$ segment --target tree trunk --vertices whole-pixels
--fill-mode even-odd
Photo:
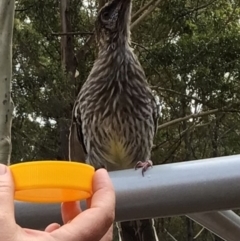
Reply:
[[[184,120],[182,126],[182,131],[186,131],[185,132],[183,139],[185,152],[185,156],[184,161],[186,161],[190,160],[192,156],[191,153],[191,148],[190,133],[189,133],[187,120]],[[186,218],[187,237],[187,241],[193,241],[194,236],[193,231],[193,224],[194,224],[192,220],[188,218]],[[182,115],[183,117],[188,115],[189,113],[189,106],[187,100],[184,98],[183,97],[181,101],[182,111]],[[186,94],[186,85],[183,86],[182,94]]]
[[[76,82],[75,75],[77,67],[77,63],[76,58],[74,52],[73,35],[62,35],[61,38],[61,59],[62,67],[64,71],[69,84],[72,103],[69,103],[69,110],[67,110],[66,116],[69,116],[69,119],[71,119],[71,115],[73,103],[77,94],[76,89]],[[58,159],[68,160],[69,147],[68,143],[69,129],[70,123],[65,119],[61,118],[57,120],[59,129],[60,137],[59,149],[58,154]],[[71,26],[70,9],[70,0],[60,0],[60,6],[61,28],[63,33],[71,32],[72,30]]]
[[[15,0],[1,0],[0,3],[0,163],[10,164],[11,148],[11,130],[13,110],[13,103],[11,97],[11,90],[12,68],[12,38],[13,28],[14,10]]]
[[[68,148],[69,144],[68,146],[69,127],[69,121],[65,119],[61,118],[60,120],[59,118],[58,124],[60,132],[60,136],[59,134],[60,139],[58,155],[57,159],[60,160],[68,160],[68,152],[69,152]]]
[[[215,117],[215,125],[213,126],[212,143],[212,157],[218,157],[219,155],[218,144],[219,132],[220,120],[219,115],[216,114]],[[224,241],[221,238],[215,235],[214,236],[214,241]]]
[[[194,240],[193,237],[194,239],[193,230],[193,221],[191,219],[187,218],[186,217],[187,231],[187,241],[193,241]]]

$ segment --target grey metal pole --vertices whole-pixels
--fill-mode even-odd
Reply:
[[[210,212],[220,210],[234,209],[240,207],[240,155],[231,156],[201,160],[155,166],[147,171],[142,178],[141,171],[129,170],[111,172],[110,175],[116,191],[117,200],[116,213],[116,217],[117,221],[130,220],[144,218],[182,215],[200,212]],[[43,228],[52,221],[56,222],[60,221],[60,216],[55,215],[59,210],[59,205],[47,205],[25,204],[16,202],[16,214],[17,222],[26,227],[36,227]],[[219,220],[215,220],[217,226]],[[237,228],[240,229],[240,224]]]
[[[178,163],[155,166],[147,171],[144,177],[141,176],[141,170],[136,171],[132,170],[119,171],[110,173],[116,191],[117,201],[116,209],[117,219],[121,221],[153,217],[180,215],[199,212],[205,212],[240,208],[240,155],[232,156],[193,161]]]
[[[190,218],[218,236],[227,241],[239,241],[240,239],[240,217],[233,212],[231,211],[221,211],[223,212],[202,213],[194,214],[192,214],[186,215]]]

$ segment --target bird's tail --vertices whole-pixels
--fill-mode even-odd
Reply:
[[[144,220],[129,221],[118,223],[117,224],[119,237],[119,241],[158,241],[158,238],[154,224],[154,220],[152,219],[146,219]]]

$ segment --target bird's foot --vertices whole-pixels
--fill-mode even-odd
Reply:
[[[137,162],[135,166],[135,170],[139,169],[137,168],[142,168],[142,174],[144,177],[144,173],[148,168],[153,166],[153,162],[150,160],[148,160],[144,162],[141,161]]]

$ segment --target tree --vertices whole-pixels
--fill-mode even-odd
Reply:
[[[11,129],[13,109],[13,103],[11,97],[11,90],[12,68],[12,36],[13,26],[14,12],[14,8],[15,0],[4,0],[0,2],[0,64],[0,123],[0,163],[10,164],[11,147]]]
[[[141,1],[133,0],[132,29],[132,45],[139,58],[153,89],[160,99],[161,107],[161,116],[152,159],[156,164],[178,162],[239,153],[240,118],[239,114],[240,92],[239,78],[240,62],[240,50],[239,21],[240,5],[239,1],[221,0],[206,0],[202,1],[192,0],[145,0]],[[18,0],[16,4],[16,11],[14,23],[12,96],[16,106],[14,114],[12,143],[13,141],[12,162],[27,161],[42,159],[51,159],[66,158],[66,147],[64,139],[70,122],[72,105],[78,91],[88,75],[96,55],[96,47],[94,41],[94,21],[97,9],[106,1],[88,0],[83,1],[75,0],[70,1],[62,0],[60,5],[55,1],[51,0],[47,1],[40,0],[33,3],[29,0]],[[200,232],[196,240],[213,241],[211,234],[196,224],[189,223],[185,217],[172,217],[157,220],[159,237],[165,240],[173,240],[182,241],[191,240]]]

